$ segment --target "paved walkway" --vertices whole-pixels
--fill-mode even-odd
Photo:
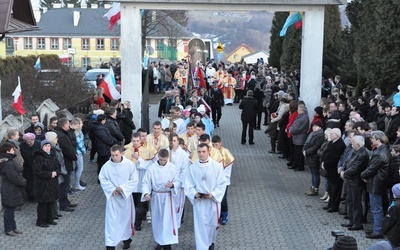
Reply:
[[[286,161],[280,159],[275,155],[268,155],[269,141],[263,131],[255,131],[255,145],[240,145],[240,138],[241,129],[240,112],[237,105],[224,107],[221,123],[221,128],[216,129],[214,133],[221,136],[225,146],[230,149],[236,158],[232,178],[232,184],[229,188],[229,223],[221,227],[217,242],[216,249],[297,249],[326,249],[333,244],[335,238],[331,236],[331,230],[342,229],[340,224],[347,222],[337,213],[329,214],[322,210],[323,203],[317,197],[306,197],[303,192],[310,186],[310,175],[308,171],[302,172],[294,172],[286,168]],[[71,197],[79,205],[73,213],[62,212],[63,217],[58,221],[58,225],[47,228],[40,228],[35,226],[36,216],[36,204],[30,203],[23,206],[22,211],[16,213],[16,220],[18,228],[24,232],[21,236],[11,237],[0,234],[0,249],[55,249],[60,250],[67,249],[92,250],[104,249],[104,221],[105,199],[104,195],[96,180],[96,166],[91,164],[86,161],[83,179],[89,183],[86,190],[78,193]],[[180,243],[173,249],[195,249],[191,206],[187,203],[183,225],[179,232]],[[142,230],[133,237],[132,249],[154,249],[155,244],[151,230],[151,224],[143,223]],[[346,231],[347,235],[354,236],[358,242],[359,249],[366,249],[375,241],[365,239],[363,231],[353,232]],[[151,105],[150,110],[151,124],[156,118],[157,105]],[[116,249],[122,249],[121,245]]]

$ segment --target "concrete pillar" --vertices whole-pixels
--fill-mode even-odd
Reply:
[[[324,18],[325,6],[316,6],[314,7],[310,7],[305,13],[303,18],[302,35],[301,67],[301,74],[300,99],[306,102],[309,113],[309,117],[312,118],[314,112],[313,109],[320,104],[319,103],[321,96],[322,67],[323,51]]]
[[[141,71],[142,73],[141,64],[142,60],[141,49],[141,36],[142,32],[141,27],[141,18],[140,9],[133,3],[121,3],[121,55],[122,91],[122,102],[127,101],[131,101],[131,108],[134,118],[135,125],[139,128],[141,125],[141,114],[142,92],[142,80]]]

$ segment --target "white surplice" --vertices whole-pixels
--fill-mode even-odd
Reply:
[[[98,177],[102,188],[106,197],[105,229],[105,246],[117,246],[121,241],[129,239],[131,237],[134,225],[135,215],[135,211],[133,199],[131,194],[138,185],[138,177],[136,169],[133,163],[129,160],[123,157],[121,162],[117,163],[113,162],[110,160],[103,165]],[[119,186],[123,191],[121,194],[113,195],[113,191]]]
[[[176,206],[177,220],[177,228],[180,228],[184,208],[185,200],[185,196],[183,188],[183,182],[186,172],[187,169],[190,164],[189,154],[179,146],[178,149],[174,150],[169,150],[173,152],[171,153],[170,154],[170,159],[174,165],[178,168],[179,174],[179,179],[181,182],[182,186],[178,191],[177,189],[177,194],[174,198],[175,208]]]
[[[172,197],[177,195],[177,190],[180,190],[181,182],[179,179],[179,169],[174,164],[167,162],[165,166],[160,166],[156,161],[147,170],[142,182],[142,201],[145,201],[145,194],[151,194],[151,199],[150,206],[151,204],[152,227],[154,239],[159,245],[163,245],[178,244],[178,231],[176,219],[175,205]],[[165,186],[169,181],[173,182],[174,186],[172,189]]]
[[[196,246],[196,250],[201,250],[208,249],[211,244],[216,242],[216,238],[219,227],[219,219],[221,210],[221,204],[226,188],[226,182],[224,170],[222,164],[215,161],[210,158],[208,158],[207,162],[202,163],[198,160],[187,168],[184,184],[184,190],[186,195],[193,205],[194,227]],[[195,198],[196,193],[210,194],[211,193],[213,197],[212,199],[207,199],[203,198],[199,199]]]
[[[147,170],[153,163],[157,161],[158,157],[157,156],[150,160],[144,160],[143,158],[139,157],[135,164],[138,174],[138,178],[139,184],[134,190],[133,192],[136,193],[142,193],[142,187],[141,183],[142,183],[144,177]]]

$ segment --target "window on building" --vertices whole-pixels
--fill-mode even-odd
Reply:
[[[7,37],[6,40],[6,48],[9,49],[13,49],[14,47],[14,42],[13,38],[11,38]]]
[[[24,48],[27,49],[32,49],[32,38],[28,37],[29,38],[24,38]]]
[[[87,38],[83,38],[81,41],[82,46],[82,50],[90,50],[90,40]]]
[[[45,49],[45,38],[37,38],[37,49]]]
[[[175,39],[169,39],[168,42],[168,46],[174,48],[178,47],[177,46],[177,40]]]
[[[100,38],[102,39],[96,39],[96,49],[99,50],[104,50],[104,39]]]
[[[59,47],[59,39],[57,38],[51,38],[50,43],[51,41],[50,47],[51,45],[51,49],[58,49]]]
[[[119,50],[119,39],[111,39],[111,50]]]
[[[164,46],[163,39],[157,39],[156,46],[156,50],[159,51],[157,50],[162,50]]]
[[[82,60],[82,67],[86,67],[85,68],[89,65],[90,65],[90,58],[85,57],[87,58],[83,57]]]
[[[69,48],[71,48],[71,38],[64,38],[63,41],[63,49],[66,50]]]

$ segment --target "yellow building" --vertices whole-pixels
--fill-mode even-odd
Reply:
[[[97,68],[102,62],[118,62],[121,56],[120,49],[120,26],[116,24],[111,32],[108,28],[109,21],[102,16],[109,10],[102,8],[54,8],[49,10],[45,10],[37,19],[37,25],[41,30],[16,34],[13,36],[14,46],[14,55],[21,56],[47,54],[57,54],[71,66],[72,62],[75,67],[86,67],[90,65]],[[148,35],[147,44],[153,48],[155,53],[150,57],[166,60],[184,58],[188,52],[187,44],[192,35],[188,30],[175,22],[171,18],[170,22],[174,25],[179,25],[179,37],[171,38],[166,34],[162,32],[162,29],[153,31]],[[173,48],[175,58],[163,58],[159,55],[165,56],[171,53],[165,53],[165,47]]]
[[[249,46],[243,43],[235,49],[229,54],[227,55],[226,60],[232,62],[240,62],[242,57],[252,53],[256,51],[255,50]]]

